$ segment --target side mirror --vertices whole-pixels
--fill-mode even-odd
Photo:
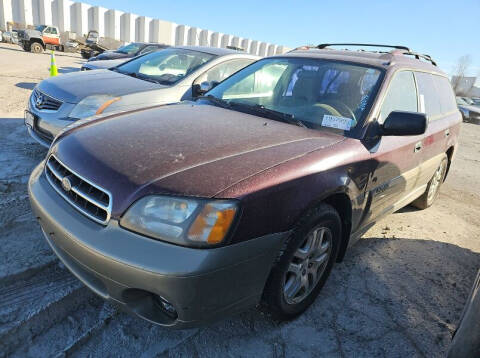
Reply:
[[[392,111],[381,126],[381,134],[384,136],[411,136],[424,134],[426,130],[427,126],[427,118],[425,114],[421,113],[414,112],[396,111]]]
[[[213,88],[219,83],[215,81],[208,82],[210,81],[205,81],[199,84],[194,84],[193,87],[193,93],[194,97],[201,96]]]

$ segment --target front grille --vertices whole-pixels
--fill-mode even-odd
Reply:
[[[55,190],[69,203],[86,216],[100,224],[106,225],[110,219],[111,209],[111,195],[105,190],[88,181],[68,168],[52,155],[51,155],[47,161],[45,168],[46,176],[48,180]]]
[[[55,111],[59,109],[62,104],[62,102],[51,97],[43,93],[36,89],[34,89],[32,95],[32,101],[36,108],[40,110],[50,110]]]

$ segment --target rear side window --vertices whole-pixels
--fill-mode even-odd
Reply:
[[[379,122],[383,123],[384,121],[392,111],[404,111],[417,112],[417,95],[414,77],[412,72],[408,71],[401,71],[396,74],[390,84],[380,112]]]
[[[433,75],[434,81],[440,102],[441,111],[443,115],[444,114],[450,113],[457,110],[457,107],[453,89],[450,82],[447,78],[441,76]]]
[[[420,107],[420,112],[427,114],[428,118],[436,117],[441,115],[442,111],[440,99],[437,93],[436,86],[434,80],[434,76],[428,73],[416,72],[415,74],[417,81],[419,91]]]

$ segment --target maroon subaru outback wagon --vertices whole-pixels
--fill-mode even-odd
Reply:
[[[290,319],[304,311],[317,297],[335,262],[342,260],[348,247],[381,218],[411,203],[423,210],[433,204],[455,154],[461,119],[449,81],[429,56],[417,54],[402,46],[390,46],[391,52],[335,50],[328,44],[313,48],[305,47],[286,54],[263,59],[236,73],[195,101],[157,107],[81,122],[57,136],[45,160],[32,173],[29,183],[31,203],[49,244],[66,266],[91,289],[104,298],[149,321],[172,327],[188,327],[198,325],[258,304],[279,319]]]

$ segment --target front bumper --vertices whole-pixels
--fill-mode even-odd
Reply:
[[[49,147],[55,136],[67,126],[74,122],[69,116],[75,105],[71,103],[63,102],[59,109],[55,111],[37,109],[31,97],[28,102],[27,110],[34,115],[37,119],[34,126],[26,125],[28,132],[32,138],[45,147]]]
[[[267,278],[275,258],[287,233],[274,234],[233,245],[211,249],[197,249],[182,247],[145,237],[122,229],[113,218],[107,226],[101,226],[82,215],[54,191],[45,177],[43,161],[33,172],[29,181],[29,195],[33,210],[51,247],[69,270],[91,289],[105,299],[120,304],[128,311],[154,323],[177,328],[186,328],[201,325],[248,308],[259,302]],[[179,317],[172,319],[155,304],[154,296],[160,296],[174,306]]]

